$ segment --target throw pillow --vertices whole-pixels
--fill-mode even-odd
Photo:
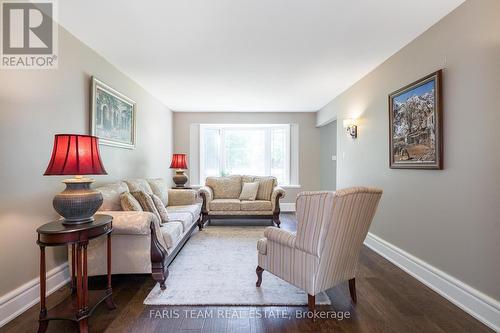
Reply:
[[[162,223],[167,223],[169,220],[168,213],[166,208],[161,200],[157,195],[154,194],[150,194],[151,198],[159,214]]]
[[[259,186],[256,198],[258,200],[266,200],[270,202],[273,189],[274,188],[276,179],[273,177],[255,177],[254,181],[258,182]]]
[[[142,207],[135,197],[129,192],[123,192],[120,196],[120,202],[122,210],[127,211],[143,211]]]
[[[131,193],[137,200],[140,204],[143,210],[144,211],[153,213],[159,221],[162,221],[158,211],[155,205],[151,196],[143,191],[134,191],[136,192],[131,192]]]
[[[239,197],[240,200],[247,200],[254,201],[257,195],[257,194],[259,187],[259,182],[252,182],[248,183],[243,183],[243,185],[241,193]]]

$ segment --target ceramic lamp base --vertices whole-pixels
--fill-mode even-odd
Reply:
[[[175,187],[178,188],[183,188],[187,182],[188,181],[188,177],[185,175],[183,170],[176,170],[176,174],[173,176],[173,180],[176,185]]]
[[[90,184],[94,181],[92,179],[80,178],[78,179],[69,179],[62,182],[66,184],[66,189],[62,192],[56,195],[53,200],[53,207],[64,219],[63,224],[72,225],[92,222],[94,219],[93,217],[102,204],[103,200],[102,194],[98,191],[90,188]]]

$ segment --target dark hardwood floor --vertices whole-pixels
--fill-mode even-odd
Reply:
[[[212,307],[144,306],[143,301],[155,284],[149,275],[113,276],[114,300],[118,307],[115,311],[108,311],[104,305],[99,306],[90,320],[90,332],[187,332],[191,333],[206,332],[218,333],[229,332],[390,332],[398,333],[407,332],[493,332],[485,326],[365,246],[361,254],[356,282],[358,305],[351,304],[347,282],[327,291],[332,301],[332,306],[318,306],[317,310],[331,318],[314,320],[301,318],[302,314],[307,311],[307,307]],[[2,328],[0,332],[10,333],[37,332],[38,305],[33,307]],[[59,321],[49,323],[48,332],[68,332],[77,331],[77,326],[71,322]],[[69,289],[65,287],[51,295],[48,299],[49,309],[68,295]],[[296,223],[292,214],[282,214],[282,228],[292,230],[296,229]],[[90,287],[97,288],[105,285],[105,279],[93,278],[90,282]],[[339,313],[347,317],[340,321]]]

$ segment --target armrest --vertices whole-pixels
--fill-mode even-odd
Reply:
[[[264,232],[264,236],[270,241],[275,242],[288,247],[293,248],[295,247],[295,242],[296,236],[295,234],[285,230],[275,227],[267,227]]]
[[[104,211],[100,213],[113,216],[112,226],[113,224],[113,234],[124,235],[146,235],[150,234],[150,226],[154,217],[154,214],[148,212],[138,211]]]
[[[207,186],[206,186],[199,188],[199,192],[203,200],[202,212],[208,212],[210,209],[210,203],[213,199],[213,192],[211,188]]]
[[[112,235],[149,235],[153,232],[153,236],[161,246],[167,249],[167,247],[161,234],[160,226],[160,222],[153,213],[140,211],[102,211],[99,213],[110,215],[114,218],[112,223],[113,227]]]
[[[174,206],[189,205],[196,204],[197,202],[198,195],[196,190],[180,189],[176,189],[174,190],[169,190],[168,193],[168,206]]]
[[[284,189],[282,187],[276,186],[275,186],[271,195],[271,201],[273,212],[279,213],[280,212],[279,201],[280,199],[285,197],[286,193]]]

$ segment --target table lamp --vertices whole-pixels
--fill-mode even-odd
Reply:
[[[170,167],[172,169],[176,169],[176,173],[173,177],[173,180],[176,185],[175,188],[184,188],[187,181],[188,181],[188,178],[183,171],[187,169],[187,159],[186,154],[173,154],[172,161]]]
[[[86,135],[64,134],[56,134],[51,159],[44,175],[49,176],[71,175],[75,178],[66,179],[62,182],[67,185],[65,190],[54,197],[53,202],[53,207],[64,219],[63,223],[69,225],[92,222],[94,220],[93,216],[103,203],[103,199],[102,194],[98,191],[90,188],[90,184],[95,180],[83,177],[85,175],[103,175],[107,174],[102,163],[99,152],[98,138],[93,136]]]

